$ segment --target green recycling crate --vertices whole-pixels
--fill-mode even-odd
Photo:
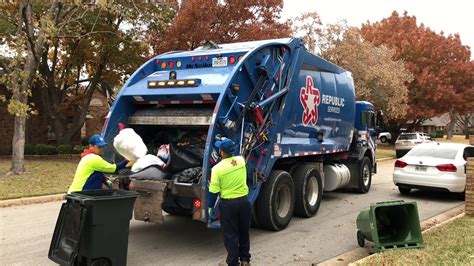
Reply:
[[[359,246],[363,247],[366,239],[374,243],[373,247],[370,249],[370,253],[374,253],[390,249],[403,248],[419,248],[423,246],[423,241],[416,202],[394,201],[389,202],[382,202],[371,204],[370,208],[361,212],[357,218],[357,239]]]

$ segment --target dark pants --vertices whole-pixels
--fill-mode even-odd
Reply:
[[[228,253],[226,261],[228,265],[238,265],[239,261],[250,261],[251,254],[249,253],[250,247],[249,231],[251,219],[251,206],[246,197],[229,200],[222,200],[220,204],[221,218],[221,229],[223,233],[225,247]]]

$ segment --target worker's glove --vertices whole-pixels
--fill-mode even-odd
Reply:
[[[136,161],[128,161],[125,167],[127,168],[131,168],[135,162]]]
[[[110,189],[113,188],[113,183],[108,177],[105,182],[106,186]]]
[[[209,207],[208,210],[208,216],[211,221],[215,221],[216,219],[214,208]]]

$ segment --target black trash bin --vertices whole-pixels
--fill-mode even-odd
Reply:
[[[96,190],[70,193],[66,197],[66,201],[62,206],[56,225],[48,256],[52,260],[57,263],[63,265],[126,265],[128,242],[129,223],[132,217],[133,207],[135,200],[139,193],[116,189],[110,189],[108,190]]]

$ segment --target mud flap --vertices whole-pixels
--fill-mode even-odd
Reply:
[[[164,221],[162,210],[162,203],[164,202],[167,183],[159,181],[141,180],[132,180],[130,185],[135,191],[139,193],[139,196],[135,202],[134,209],[134,219],[152,223],[162,224]]]

